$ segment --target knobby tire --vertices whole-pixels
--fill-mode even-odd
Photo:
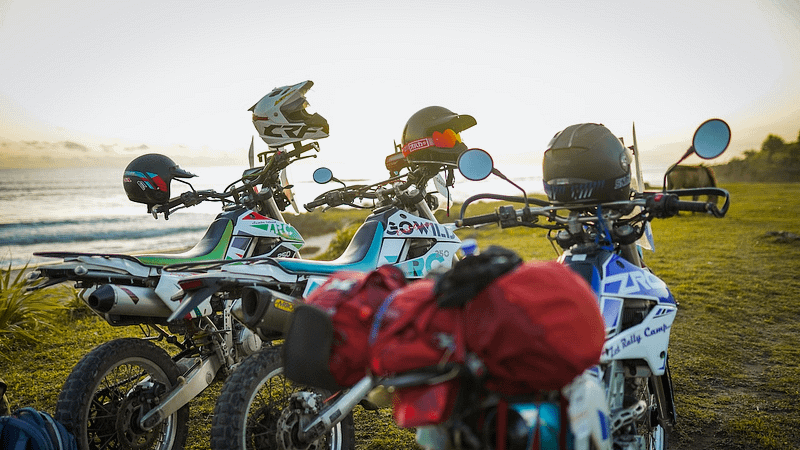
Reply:
[[[278,449],[277,436],[277,426],[278,418],[293,392],[310,389],[306,387],[294,385],[284,378],[279,346],[263,350],[248,357],[235,370],[223,387],[214,410],[211,433],[211,450],[229,450]],[[331,450],[351,450],[355,448],[355,433],[352,413],[350,413],[316,446],[310,447]],[[327,394],[323,390],[313,389],[317,392]]]
[[[157,450],[183,450],[188,431],[189,408],[187,404],[148,432],[138,428],[136,419],[147,411],[155,398],[161,397],[176,385],[181,372],[166,352],[149,341],[133,338],[122,338],[102,344],[83,357],[74,368],[64,384],[56,405],[55,417],[74,435],[81,450],[113,449],[131,448]]]

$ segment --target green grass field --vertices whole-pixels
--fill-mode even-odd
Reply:
[[[732,205],[727,217],[722,219],[684,213],[678,217],[653,222],[657,252],[645,254],[646,262],[670,287],[680,306],[672,334],[670,359],[678,411],[678,424],[671,441],[673,449],[800,449],[800,241],[774,236],[771,232],[799,233],[800,183],[786,184],[724,184],[732,195]],[[60,387],[79,358],[99,343],[123,336],[142,336],[137,327],[113,328],[94,317],[68,318],[63,314],[54,327],[43,331],[35,343],[0,341],[0,377],[8,383],[11,408],[29,405],[53,412]],[[493,244],[510,247],[527,259],[553,259],[556,255],[543,230],[521,229],[502,230],[492,227],[479,230],[461,230],[460,237],[475,237],[483,247]],[[360,449],[415,448],[412,433],[392,426],[391,410],[373,412],[357,411]],[[191,403],[191,433],[186,448],[206,449],[213,405],[220,385],[219,381]],[[467,212],[472,215],[482,213],[496,205],[479,204]],[[348,222],[339,215],[319,215],[315,220],[328,220]]]

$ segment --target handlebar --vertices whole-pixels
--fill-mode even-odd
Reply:
[[[407,174],[395,176],[383,181],[369,185],[347,186],[329,191],[319,196],[314,200],[303,205],[305,209],[309,212],[320,206],[334,207],[344,205],[355,207],[360,207],[352,203],[357,199],[378,199],[395,196],[401,192],[407,191],[415,185],[424,185],[440,171],[433,171],[428,167],[421,165],[412,169]],[[383,187],[388,185],[392,187]]]
[[[681,211],[692,212],[707,212],[718,218],[724,217],[727,212],[730,202],[730,195],[726,190],[717,188],[704,188],[702,189],[687,189],[654,193],[645,191],[639,198],[596,205],[583,204],[579,205],[553,204],[546,206],[521,208],[516,210],[510,206],[501,206],[493,213],[469,217],[463,217],[464,208],[462,208],[462,217],[454,222],[457,227],[475,226],[493,223],[499,223],[501,227],[524,226],[535,226],[543,228],[556,228],[551,225],[543,224],[535,225],[538,221],[538,217],[545,217],[550,221],[565,225],[569,219],[556,215],[557,210],[585,210],[597,206],[612,209],[616,207],[623,210],[638,206],[642,208],[650,216],[645,219],[672,217]],[[692,201],[683,201],[678,198],[683,195],[716,195],[726,198],[722,208],[718,208],[716,202]],[[578,218],[578,222],[590,222],[596,220],[596,216],[590,215]],[[476,200],[478,195],[471,198]]]
[[[361,198],[370,199],[375,199],[378,197],[376,192],[358,189],[350,187],[345,187],[327,192],[321,195],[316,199],[308,203],[304,204],[304,208],[308,211],[313,211],[316,207],[323,206],[334,207],[344,205],[356,206],[352,203],[357,199]]]
[[[250,169],[238,180],[232,183],[221,193],[211,190],[185,192],[163,204],[153,205],[150,211],[156,218],[159,213],[163,213],[166,219],[175,210],[196,205],[208,200],[224,201],[247,204],[258,202],[260,196],[265,195],[272,196],[281,186],[270,186],[272,190],[263,190],[260,194],[255,188],[259,185],[279,183],[278,174],[289,165],[297,160],[316,157],[316,155],[301,156],[311,150],[319,151],[319,145],[316,141],[302,146],[296,143],[294,150],[289,151],[277,150],[259,154],[259,160],[265,162],[263,167]],[[242,186],[234,187],[241,182]]]
[[[642,193],[647,201],[647,207],[653,211],[654,217],[659,218],[664,218],[671,217],[681,211],[690,212],[707,212],[718,218],[725,217],[730,204],[730,195],[726,190],[718,188],[700,188],[698,189],[686,189],[667,191],[659,193],[652,193],[648,192]],[[689,195],[696,196],[703,195],[724,197],[725,201],[721,209],[717,207],[716,202],[688,201],[679,200],[679,196],[687,196]]]

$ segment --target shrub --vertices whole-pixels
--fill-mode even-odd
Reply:
[[[22,276],[26,269],[27,265],[20,270],[12,277],[13,272],[9,263],[8,269],[0,269],[0,347],[16,341],[36,342],[37,332],[50,327],[56,313],[65,310],[59,297],[46,290],[28,290],[30,286]]]
[[[356,223],[341,229],[337,230],[336,235],[332,240],[327,250],[322,254],[314,259],[326,261],[335,259],[341,256],[351,241],[355,233],[361,225],[360,223]]]

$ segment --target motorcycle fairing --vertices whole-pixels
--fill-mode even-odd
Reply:
[[[600,309],[604,319],[607,338],[601,358],[601,362],[624,359],[640,359],[646,361],[654,375],[664,374],[670,333],[677,309],[677,304],[665,283],[646,269],[635,266],[619,255],[606,251],[588,255],[566,251],[559,259],[585,278],[598,295]],[[654,302],[654,306],[640,323],[622,331],[622,320],[626,300],[644,300]]]
[[[601,295],[605,295],[632,298],[639,298],[655,300],[661,304],[667,304],[676,305],[674,298],[664,282],[647,270],[634,265],[618,255],[614,254],[603,264],[603,274]]]
[[[600,362],[607,363],[613,360],[631,360],[638,359],[646,361],[653,375],[662,375],[666,369],[667,353],[672,325],[676,315],[677,307],[669,305],[653,307],[641,323],[622,331],[617,335],[607,339],[602,352]]]
[[[567,265],[579,274],[583,276],[598,295],[602,295],[653,300],[662,303],[675,305],[676,303],[666,284],[648,270],[636,266],[617,254],[605,251],[593,254],[573,253],[568,250],[561,255],[558,261]]]
[[[290,243],[298,249],[303,246],[304,240],[298,231],[290,224],[264,216],[252,210],[248,210],[241,214],[234,231],[234,236],[249,236],[272,237],[281,238],[281,240]]]
[[[646,361],[653,375],[662,375],[665,370],[671,327],[676,315],[677,305],[671,293],[664,282],[647,270],[634,265],[618,255],[612,254],[603,264],[603,275],[600,296],[600,305],[605,321],[607,338],[600,361],[640,359]],[[630,301],[638,299],[652,301],[654,305],[639,323],[622,330],[622,319],[625,312],[626,300]]]

